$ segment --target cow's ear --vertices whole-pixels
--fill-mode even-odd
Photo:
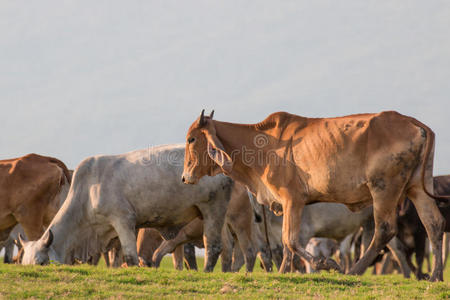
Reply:
[[[42,241],[44,248],[49,248],[53,241],[53,234],[51,230],[48,230],[44,235],[42,238]]]
[[[208,131],[204,131],[207,141],[207,152],[210,158],[218,165],[222,168],[225,173],[231,173],[233,167],[233,163],[232,159],[226,152],[222,144],[215,134],[212,134]]]

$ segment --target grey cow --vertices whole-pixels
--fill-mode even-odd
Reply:
[[[201,215],[204,223],[205,259],[205,271],[212,271],[221,250],[221,232],[233,182],[228,177],[221,175],[202,179],[199,185],[187,186],[180,181],[183,168],[184,145],[165,145],[114,156],[96,156],[85,159],[76,169],[68,197],[47,230],[38,241],[24,243],[23,264],[45,264],[51,259],[63,263],[70,263],[70,252],[77,247],[78,241],[95,235],[104,250],[110,240],[118,236],[120,240],[125,260],[129,266],[139,264],[136,246],[136,229],[143,227],[152,227],[158,229],[167,238],[173,238],[179,229],[195,218]]]

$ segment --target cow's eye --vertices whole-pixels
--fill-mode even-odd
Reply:
[[[196,140],[194,139],[196,138],[192,137],[188,139],[188,143],[190,144]]]

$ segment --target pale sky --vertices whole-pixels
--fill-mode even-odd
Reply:
[[[6,1],[0,1],[0,159],[11,158],[33,152],[60,158],[71,168],[90,155],[121,153],[153,145],[183,142],[188,127],[204,108],[208,111],[215,109],[215,119],[249,124],[260,121],[274,111],[286,111],[308,117],[330,117],[356,113],[394,110],[416,117],[436,132],[435,174],[450,174],[450,0],[374,1],[349,0],[345,1],[166,1]]]

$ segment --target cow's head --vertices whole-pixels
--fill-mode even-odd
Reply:
[[[53,235],[50,229],[37,241],[26,241],[19,233],[19,243],[23,246],[23,251],[22,264],[27,265],[31,264],[36,265],[44,265],[49,264],[50,259],[48,254],[50,246],[53,241]]]
[[[191,125],[187,133],[184,164],[184,169],[182,177],[182,182],[189,184],[193,184],[197,183],[199,179],[206,175],[213,176],[222,173],[228,174],[231,172],[233,164],[231,157],[226,152],[221,142],[217,136],[213,118],[214,111],[212,111],[209,117],[204,117],[204,110],[202,110],[200,117]]]

